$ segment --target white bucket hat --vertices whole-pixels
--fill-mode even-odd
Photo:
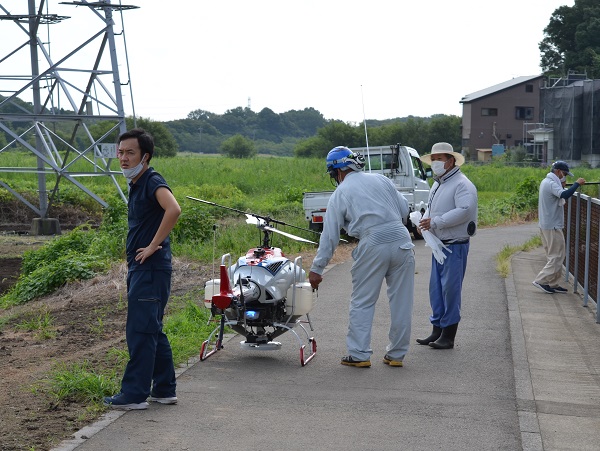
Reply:
[[[448,154],[453,156],[456,162],[456,166],[460,166],[464,164],[465,160],[464,156],[460,153],[454,151],[452,145],[448,143],[444,142],[440,142],[433,145],[432,148],[431,153],[426,155],[421,156],[421,160],[426,164],[431,165],[431,156],[434,154]]]

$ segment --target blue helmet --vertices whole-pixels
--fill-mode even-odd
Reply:
[[[359,171],[364,167],[365,163],[364,157],[359,153],[355,153],[345,146],[338,146],[329,151],[326,159],[327,171],[330,172],[334,169],[338,169],[347,170],[343,168],[348,168]]]

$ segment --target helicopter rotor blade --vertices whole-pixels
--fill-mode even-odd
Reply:
[[[229,207],[218,204],[201,199],[190,196],[185,196],[189,199],[193,200],[213,206],[233,211],[243,214],[247,213],[241,210]]]
[[[300,230],[310,232],[320,235],[323,233],[317,231],[300,227],[270,218],[254,214],[249,214],[241,210],[225,206],[212,202],[190,196],[185,196],[189,199],[203,203],[213,206],[218,207],[229,210],[246,215],[247,217],[246,223],[251,224],[256,224],[260,229],[263,225],[260,224],[260,221],[263,221],[263,224],[273,223],[282,225],[294,228]],[[309,243],[318,244],[313,242],[309,240],[305,240],[299,237],[292,236],[290,237],[300,238],[300,241],[305,241]],[[347,243],[348,241],[344,239],[340,238],[340,241]],[[277,230],[277,233],[283,233]],[[249,219],[252,217],[257,219]]]
[[[254,215],[245,213],[246,218],[247,216],[246,223],[249,224],[255,225],[259,228],[263,228],[263,226],[267,225],[266,221],[263,219]]]
[[[284,232],[266,225],[262,227],[262,228],[267,231],[274,232],[287,237],[293,239],[297,241],[314,244],[319,244],[313,241],[309,240],[308,240],[298,236]]]

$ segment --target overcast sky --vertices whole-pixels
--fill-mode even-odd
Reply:
[[[189,112],[199,109],[221,114],[230,109],[249,106],[255,113],[266,107],[277,113],[314,107],[327,118],[359,123],[365,115],[367,120],[439,114],[462,115],[461,97],[515,77],[541,74],[538,44],[554,10],[561,5],[573,6],[575,0],[506,0],[499,2],[480,0],[372,0],[368,1],[350,0],[224,0],[214,1],[192,0],[122,0],[122,4],[141,6],[123,13],[135,112],[139,116],[162,121],[185,118]],[[73,17],[51,28],[55,45],[68,41],[74,26],[83,31],[91,14],[80,7],[62,5],[56,0],[49,0],[48,12]],[[0,0],[12,14],[26,13],[26,0]],[[126,63],[121,57],[122,79],[127,80]],[[127,86],[126,113],[132,114]],[[6,44],[9,38],[3,31],[1,40]]]

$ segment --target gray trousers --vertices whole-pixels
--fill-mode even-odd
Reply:
[[[535,278],[535,282],[544,285],[548,285],[552,287],[558,286],[562,275],[562,267],[565,260],[566,253],[565,238],[562,230],[550,230],[540,229],[542,242],[546,254],[547,262],[545,266]]]
[[[372,353],[371,344],[371,332],[376,303],[384,280],[386,281],[390,312],[389,342],[385,352],[393,359],[402,360],[408,351],[410,338],[414,291],[414,276],[415,262],[413,249],[400,249],[400,241],[373,245],[362,239],[352,253],[354,261],[351,271],[353,290],[350,303],[349,324],[346,342],[349,355],[358,360],[369,360]]]

